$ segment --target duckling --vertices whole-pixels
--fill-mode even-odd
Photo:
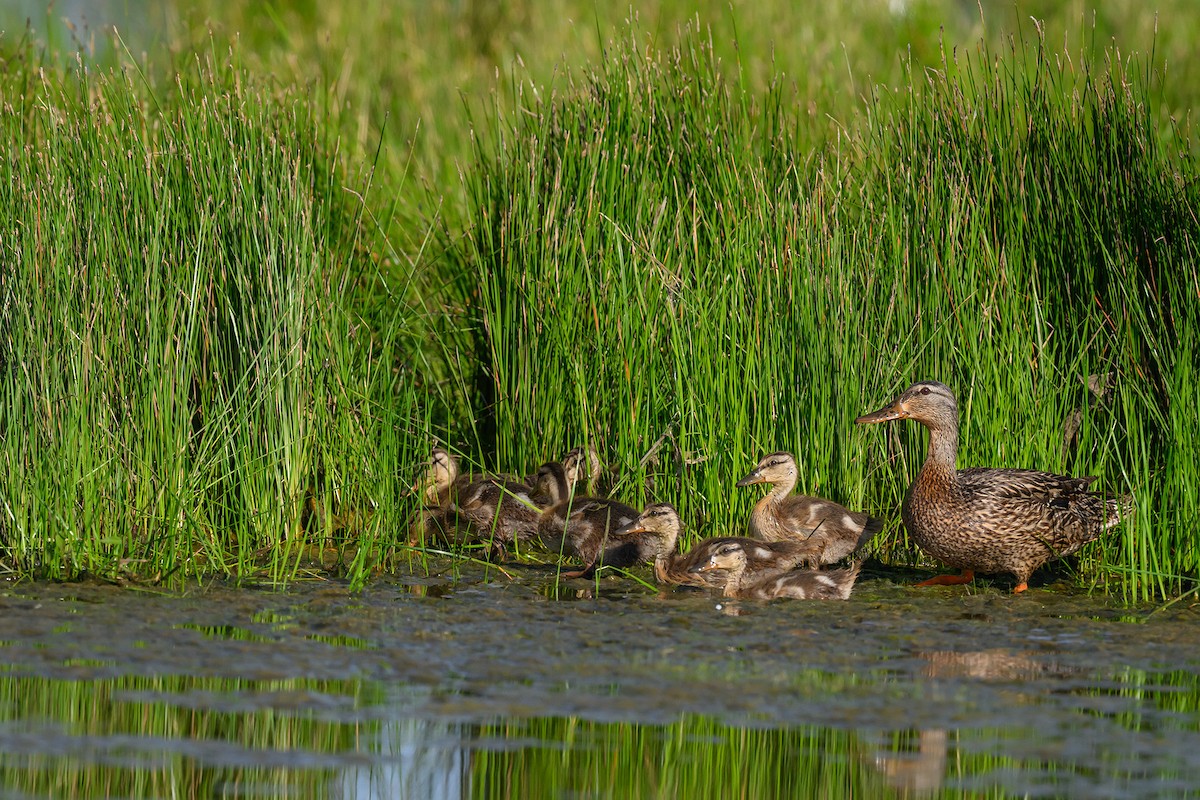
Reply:
[[[537,525],[542,509],[532,498],[534,490],[522,483],[498,477],[492,477],[474,481],[458,491],[457,501],[451,506],[459,517],[475,532],[479,539],[490,542],[497,555],[501,554],[498,549],[514,542],[526,541],[537,533]]]
[[[812,546],[806,540],[786,540],[771,542],[745,537],[716,537],[703,540],[683,555],[672,554],[655,562],[655,573],[659,584],[678,584],[714,588],[725,587],[729,576],[721,570],[697,571],[692,568],[708,563],[714,554],[724,546],[731,544],[739,545],[745,554],[747,562],[743,580],[755,582],[786,573],[812,560],[814,555]]]
[[[596,495],[600,479],[603,474],[603,464],[600,459],[595,443],[590,443],[585,447],[576,447],[564,454],[561,461],[567,473],[569,482],[573,485],[577,485],[580,479],[586,477],[585,491],[588,496]]]
[[[866,544],[883,526],[882,520],[860,512],[852,512],[835,502],[820,498],[791,494],[798,480],[798,468],[792,455],[786,452],[775,452],[764,457],[752,471],[737,482],[736,486],[743,487],[761,483],[774,484],[773,488],[756,505],[752,512],[749,525],[751,535],[767,541],[798,539],[808,541],[815,557],[808,562],[810,566],[828,565],[838,562]]]
[[[434,507],[443,506],[450,502],[454,490],[469,483],[460,474],[460,468],[457,459],[444,448],[434,447],[425,473],[410,490],[420,492],[427,506]]]
[[[975,573],[1011,573],[1017,580],[1013,593],[1025,591],[1032,572],[1049,560],[1073,553],[1133,512],[1133,497],[1110,495],[1086,490],[1096,477],[1072,477],[1028,469],[994,468],[956,469],[959,420],[957,402],[950,388],[936,381],[921,381],[910,386],[883,409],[856,418],[859,425],[911,419],[925,426],[929,432],[928,452],[923,466],[907,492],[901,515],[910,536],[929,555],[962,571],[958,576],[939,576],[917,585],[971,583]]]
[[[600,565],[627,566],[636,563],[637,541],[629,536],[618,536],[617,532],[637,519],[639,515],[636,509],[618,501],[607,499],[569,496],[561,465],[547,466],[549,474],[544,479],[557,481],[558,503],[542,512],[537,524],[538,534],[544,546],[551,552],[582,560],[586,566],[581,570],[565,573],[564,577],[589,577]]]
[[[461,473],[457,459],[442,447],[434,447],[426,471],[410,490],[421,495],[423,502],[409,536],[409,544],[415,546],[438,544],[457,546],[465,543],[466,526],[458,517],[457,511],[453,506],[458,491],[469,483]]]
[[[692,566],[691,571],[698,573],[723,571],[727,576],[723,595],[732,598],[766,600],[784,597],[802,600],[848,600],[863,562],[855,562],[850,568],[833,570],[794,570],[783,574],[759,579],[747,578],[748,559],[746,550],[740,542],[733,541],[715,547],[708,561]]]
[[[677,512],[671,504],[659,503],[650,505],[640,514],[629,507],[611,500],[594,499],[586,499],[578,517],[573,510],[563,548],[565,552],[568,545],[586,565],[583,569],[562,573],[565,578],[591,577],[600,566],[626,568],[650,561],[655,562],[674,551],[680,526]],[[628,520],[618,527],[613,523],[619,510],[621,520]],[[630,509],[636,516],[629,520],[624,509]]]
[[[538,471],[525,477],[521,482],[529,486],[534,490],[533,499],[541,508],[548,508],[562,501],[575,491],[580,481],[587,477],[587,486],[586,493],[590,496],[602,472],[602,466],[594,446],[588,448],[585,455],[583,448],[574,448],[563,455],[559,462],[546,462],[539,467]],[[551,471],[556,466],[562,470],[561,478]]]

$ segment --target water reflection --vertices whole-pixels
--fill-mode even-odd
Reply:
[[[906,794],[922,795],[934,792],[942,787],[946,771],[948,748],[947,730],[937,728],[904,733],[899,737],[902,744],[894,750],[880,749],[874,757],[874,765],[884,776],[889,786]]]
[[[336,798],[355,798],[359,800],[427,800],[431,798],[463,798],[471,796],[469,727],[460,723],[411,717],[414,702],[428,697],[429,691],[401,686],[388,693],[387,699],[372,708],[372,713],[387,717],[379,725],[365,728],[358,747],[371,755],[369,763],[344,770],[330,787],[330,796]]]
[[[302,586],[287,594],[212,588],[189,598],[151,597],[90,585],[21,587],[29,594],[0,597],[0,768],[0,795],[142,796],[209,795],[326,797],[709,796],[715,785],[746,796],[970,796],[1005,793],[1081,797],[1184,793],[1200,781],[1200,624],[1186,615],[1131,626],[1092,602],[1055,598],[1044,607],[999,596],[916,599],[903,587],[869,586],[846,604],[744,604],[746,615],[732,616],[705,592],[659,594],[616,580],[586,584],[591,597],[483,574],[457,583],[431,576],[351,594],[331,583]]]

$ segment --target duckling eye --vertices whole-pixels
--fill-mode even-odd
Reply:
[[[925,395],[931,394],[930,393],[930,388],[928,387],[922,387],[920,394]]]

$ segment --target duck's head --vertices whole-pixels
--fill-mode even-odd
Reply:
[[[664,545],[665,551],[673,550],[682,530],[682,523],[676,510],[673,506],[667,503],[655,503],[647,506],[643,512],[634,520],[617,531],[620,535],[638,533],[652,535],[661,539]]]
[[[737,488],[763,483],[795,482],[798,474],[798,470],[795,460],[791,454],[786,452],[775,452],[764,457],[753,470],[736,483]]]
[[[958,412],[956,400],[951,390],[944,384],[934,381],[922,381],[912,385],[887,405],[877,411],[858,417],[855,423],[864,424],[879,423],[894,420],[911,419],[931,427],[957,428]]]
[[[566,499],[570,492],[571,485],[566,469],[562,463],[551,461],[544,464],[538,469],[533,482],[533,487],[549,499],[549,505],[554,505]]]
[[[566,453],[562,458],[562,464],[565,469],[568,483],[573,486],[578,484],[580,480],[586,480],[586,485],[589,493],[594,492],[603,471],[603,466],[596,448],[592,442],[585,447],[576,447]]]
[[[459,475],[459,468],[457,459],[446,450],[440,447],[435,447],[432,451],[425,474],[412,488],[414,492],[421,492],[424,498],[429,501],[436,501],[439,494],[449,489]]]
[[[739,574],[746,569],[748,561],[747,554],[740,543],[733,541],[719,542],[709,556],[708,560],[698,562],[688,569],[690,573],[706,573],[719,570],[723,570],[735,575]]]

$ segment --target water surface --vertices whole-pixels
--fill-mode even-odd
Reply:
[[[507,576],[443,564],[407,578],[377,582],[358,595],[333,582],[300,583],[283,593],[213,585],[177,597],[92,584],[14,585],[0,599],[0,782],[8,796],[585,797],[632,796],[968,796],[1187,797],[1200,782],[1199,614],[1184,603],[1155,614],[1108,600],[1037,589],[1015,597],[994,589],[914,589],[868,573],[849,603],[728,603],[693,589],[654,593],[626,578],[554,585],[541,568],[513,566]]]

